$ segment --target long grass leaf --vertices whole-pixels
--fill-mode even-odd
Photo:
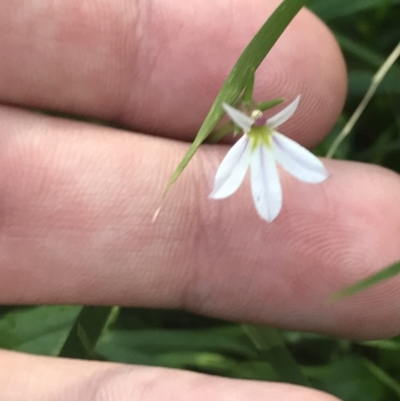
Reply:
[[[276,373],[279,380],[285,382],[307,386],[311,386],[307,379],[300,370],[299,366],[289,351],[284,340],[282,335],[278,331],[274,329],[250,325],[243,325],[243,329],[247,334],[258,351],[261,359],[268,362],[272,366]]]
[[[334,301],[353,295],[381,282],[400,274],[400,262],[396,262],[398,263],[393,264],[366,278],[335,293],[330,299]]]
[[[94,349],[98,340],[109,322],[118,312],[117,308],[107,307],[88,306],[82,308],[74,323],[64,344],[58,356],[64,357],[82,359],[96,359]]]
[[[396,395],[397,397],[395,398],[400,399],[400,384],[383,370],[375,364],[369,360],[365,359],[364,358],[364,363],[365,365],[372,374],[382,383],[387,387],[391,389]]]

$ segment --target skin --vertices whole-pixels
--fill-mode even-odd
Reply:
[[[223,145],[202,147],[169,194],[156,223],[151,222],[165,184],[193,138],[235,59],[279,1],[272,0],[217,0],[212,2],[167,0],[20,0],[0,2],[0,271],[0,302],[4,304],[47,303],[73,303],[178,308],[227,319],[262,323],[290,329],[305,330],[359,339],[387,337],[399,333],[400,324],[399,279],[394,279],[334,305],[326,300],[334,292],[400,258],[399,176],[382,168],[349,162],[325,161],[331,177],[320,185],[304,184],[283,173],[284,205],[282,213],[271,225],[262,221],[255,212],[247,182],[233,197],[222,201],[207,200],[217,167],[230,147]],[[317,391],[284,384],[231,380],[172,370],[126,366],[117,364],[45,358],[2,351],[0,355],[0,385],[3,401],[70,400],[231,400],[328,401],[335,398]],[[304,10],[299,14],[271,52],[258,74],[256,96],[260,101],[284,95],[290,101],[301,92],[302,102],[294,117],[280,130],[309,148],[317,143],[331,130],[345,99],[346,77],[342,56],[330,32],[315,16]],[[73,114],[116,123],[122,128],[117,129],[34,113],[29,108]]]

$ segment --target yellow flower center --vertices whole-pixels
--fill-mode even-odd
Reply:
[[[272,129],[266,125],[258,126],[254,126],[253,124],[250,131],[246,134],[248,135],[250,139],[251,149],[253,151],[259,146],[263,144],[264,145],[271,148],[272,146]]]

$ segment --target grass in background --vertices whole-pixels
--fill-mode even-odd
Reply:
[[[0,348],[50,355],[72,355],[65,344],[66,338],[85,345],[78,355],[85,354],[87,358],[180,368],[237,378],[309,382],[312,386],[334,394],[346,401],[392,401],[400,398],[400,339],[359,343],[310,334],[257,329],[244,330],[240,325],[194,315],[180,311],[122,308],[117,318],[115,310],[112,323],[104,330],[90,331],[90,320],[79,321],[84,311],[78,307],[4,307],[0,309]],[[318,154],[324,155],[367,91],[373,76],[400,39],[400,0],[313,0],[309,5],[333,30],[345,54],[349,71],[349,92],[343,113],[332,133],[317,149]],[[384,80],[351,133],[339,147],[335,157],[379,164],[400,172],[400,62],[396,63]],[[105,308],[92,308],[92,319],[104,321],[108,316]],[[278,349],[278,359],[282,357],[288,367],[287,372],[275,362]]]

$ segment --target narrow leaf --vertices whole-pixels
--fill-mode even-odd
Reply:
[[[286,100],[283,98],[277,98],[279,99],[274,99],[270,101],[262,102],[258,104],[257,105],[258,109],[262,111],[265,111],[278,105],[284,102]]]
[[[400,344],[398,341],[392,340],[369,340],[371,341],[366,341],[358,343],[360,345],[383,350],[392,351],[400,351]]]
[[[366,278],[335,293],[331,298],[331,300],[336,301],[355,294],[381,282],[391,278],[399,274],[400,272],[400,261],[393,264]]]
[[[365,365],[374,376],[382,383],[389,388],[395,393],[397,397],[395,398],[400,399],[400,384],[383,370],[372,362],[370,360],[364,359],[364,363]]]
[[[287,348],[282,335],[277,330],[268,328],[249,325],[243,325],[243,328],[251,340],[258,351],[261,359],[271,364],[277,375],[279,380],[285,382],[307,386],[311,385],[301,371],[299,366]]]
[[[96,358],[94,350],[96,344],[107,325],[115,316],[118,312],[118,308],[106,307],[88,306],[82,308],[74,323],[64,344],[58,356],[65,357],[83,359],[94,359]]]

